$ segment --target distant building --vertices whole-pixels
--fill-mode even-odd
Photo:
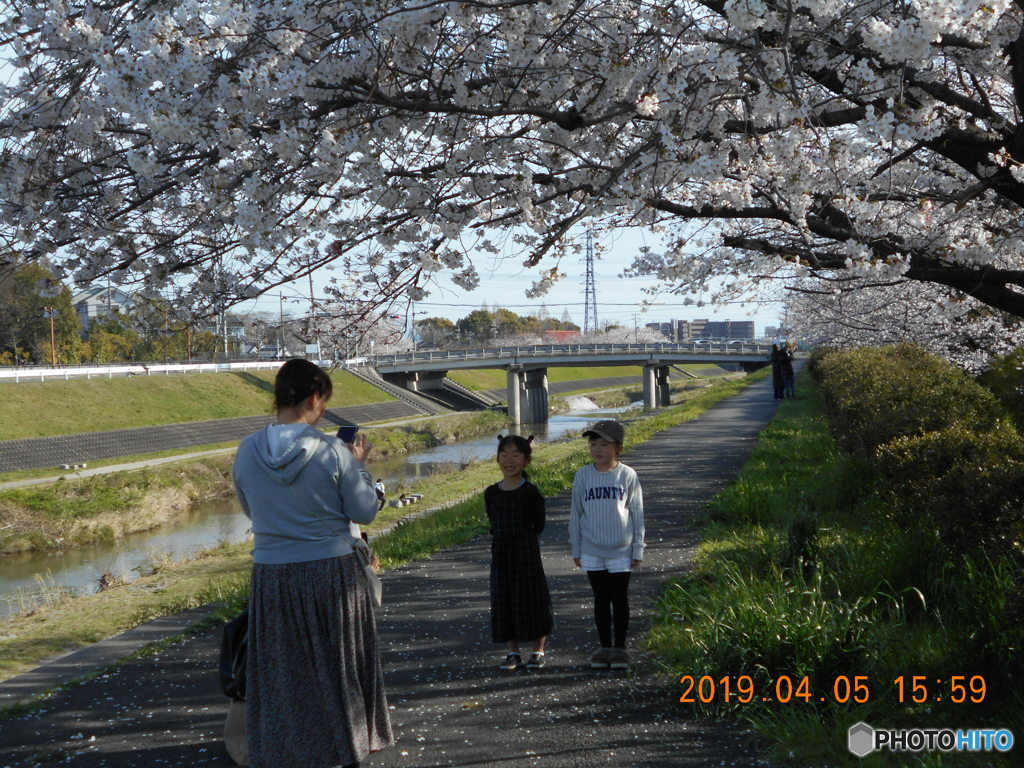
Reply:
[[[648,323],[645,327],[658,331],[668,339],[678,343],[685,343],[699,339],[744,340],[753,340],[755,336],[755,327],[753,321],[734,321],[730,320],[718,321],[706,319],[698,319],[693,321],[678,320],[656,323]]]
[[[579,337],[579,331],[575,330],[545,330],[543,333],[545,338],[555,343],[567,343]]]
[[[689,340],[692,340],[707,337],[706,329],[710,321],[707,319],[696,319],[698,320],[688,321],[689,333]]]
[[[704,331],[704,337],[712,339],[731,340],[753,340],[755,336],[755,330],[753,321],[739,321],[726,320],[708,322]]]
[[[116,312],[127,314],[133,306],[132,296],[116,287],[108,285],[95,285],[83,290],[72,296],[72,303],[79,317],[83,335],[88,332],[91,321],[95,318],[108,317]]]

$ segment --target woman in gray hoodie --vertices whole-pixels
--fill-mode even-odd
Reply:
[[[246,711],[250,764],[255,768],[316,768],[357,765],[360,759],[393,743],[380,666],[375,619],[365,576],[353,548],[355,544],[351,524],[370,523],[379,509],[371,477],[362,464],[371,448],[361,434],[350,447],[314,428],[333,390],[328,374],[307,360],[293,359],[282,365],[275,382],[276,422],[242,441],[234,465],[234,482],[241,506],[252,522],[254,541],[248,645]]]

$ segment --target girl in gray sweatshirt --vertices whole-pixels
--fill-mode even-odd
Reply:
[[[570,542],[574,564],[586,571],[595,598],[594,614],[601,646],[591,655],[590,666],[596,669],[628,669],[629,657],[625,647],[629,620],[628,587],[631,571],[642,563],[645,544],[642,490],[635,471],[617,460],[624,443],[625,430],[618,421],[601,421],[584,432],[593,462],[577,471],[573,482],[570,521]]]

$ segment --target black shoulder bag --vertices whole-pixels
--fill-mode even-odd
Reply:
[[[225,695],[237,701],[245,701],[248,621],[248,609],[244,609],[237,617],[225,624],[223,634],[220,655],[220,675],[221,687]]]

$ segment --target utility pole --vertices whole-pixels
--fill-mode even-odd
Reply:
[[[314,287],[312,276],[312,269],[310,265],[307,274],[309,282],[310,298],[310,330],[315,335],[317,348],[317,361],[323,360],[320,335],[320,329],[317,323],[316,317]]]
[[[55,317],[57,313],[57,308],[55,303],[43,306],[44,316],[49,319],[51,340],[51,365],[56,368],[57,362],[55,334]],[[55,302],[60,293],[59,289],[52,283],[46,283],[40,290],[41,296]],[[15,343],[15,358],[17,355],[17,348]]]
[[[282,361],[284,358],[284,345],[283,338],[284,334],[283,327],[283,303],[284,299],[283,294],[279,294],[279,311],[278,356]]]
[[[585,272],[585,311],[583,331],[585,335],[598,330],[596,287],[594,272],[593,229],[588,229],[586,235]]]
[[[49,319],[51,342],[51,363],[53,367],[57,367],[57,362],[55,336],[55,327],[54,320],[57,310],[55,306],[43,306],[44,314]]]
[[[416,333],[416,319],[417,315],[422,315],[427,314],[427,311],[417,311],[415,302],[412,302],[409,316],[409,326],[410,338],[414,352],[417,348]]]
[[[226,361],[230,359],[230,354],[228,330],[228,320],[226,310],[222,310],[224,337],[223,350]]]

